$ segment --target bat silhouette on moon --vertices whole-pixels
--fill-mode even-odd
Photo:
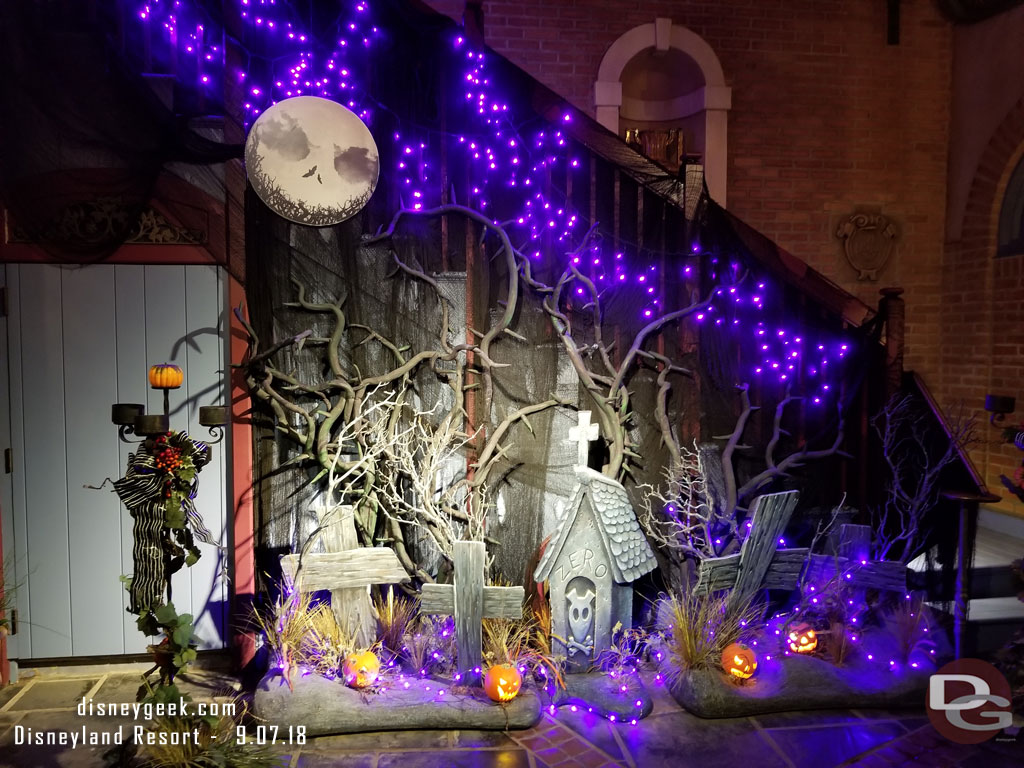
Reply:
[[[313,226],[326,226],[339,223],[354,215],[365,206],[377,186],[379,167],[378,150],[369,129],[355,114],[339,103],[318,97],[300,96],[281,101],[267,109],[252,126],[246,141],[245,158],[247,174],[257,194],[270,209],[290,221]]]

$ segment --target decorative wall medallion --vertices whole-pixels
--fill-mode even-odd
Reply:
[[[254,123],[246,141],[245,162],[249,179],[260,198],[276,213],[293,222],[315,226],[327,226],[339,223],[358,213],[367,203],[377,184],[379,160],[377,147],[366,125],[352,112],[337,102],[310,96],[301,96],[282,101],[267,109]]]
[[[858,271],[858,280],[878,280],[878,274],[891,256],[898,233],[893,222],[879,212],[855,212],[839,225],[836,235],[842,241],[845,256],[853,268]]]

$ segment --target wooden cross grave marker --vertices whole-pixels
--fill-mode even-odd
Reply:
[[[376,616],[370,599],[369,588],[371,584],[391,584],[409,581],[408,575],[391,548],[359,546],[355,528],[353,507],[345,506],[320,512],[320,520],[328,519],[320,535],[326,552],[301,555],[286,555],[281,558],[282,570],[287,580],[304,593],[330,589],[332,611],[340,627],[353,637],[359,647],[367,648],[376,641]]]
[[[463,684],[477,680],[482,664],[482,618],[518,619],[522,617],[522,606],[525,594],[523,586],[501,587],[484,585],[484,576],[486,549],[483,542],[471,541],[454,542],[453,556],[454,564],[454,584],[424,584],[421,588],[420,613],[437,615],[454,615],[458,670]]]
[[[728,601],[730,606],[739,605],[762,589],[792,589],[796,587],[802,569],[809,552],[807,548],[778,550],[778,542],[786,527],[798,500],[798,491],[788,491],[760,496],[753,501],[750,532],[741,547],[740,553],[724,557],[705,559],[700,563],[696,594],[705,594],[715,590],[732,589]]]
[[[902,592],[906,592],[906,565],[898,561],[875,561],[870,558],[870,549],[873,533],[871,526],[845,524],[839,527],[839,539],[838,556],[819,554],[810,556],[804,580],[814,583],[823,584],[837,578],[842,578],[849,584],[858,588]]]
[[[599,438],[599,427],[597,423],[590,423],[591,411],[578,411],[578,425],[569,429],[569,442],[577,442],[577,466],[588,467],[589,451],[589,443]]]

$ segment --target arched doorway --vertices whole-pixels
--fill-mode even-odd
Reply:
[[[648,153],[670,166],[678,166],[685,158],[703,165],[710,195],[721,204],[726,205],[727,115],[731,105],[731,89],[726,85],[719,58],[705,41],[689,29],[673,24],[671,19],[660,18],[629,30],[610,46],[601,63],[595,85],[595,102],[598,121],[615,133],[632,138],[639,134]]]

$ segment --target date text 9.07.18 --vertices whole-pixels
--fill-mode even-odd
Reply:
[[[283,729],[273,725],[259,725],[247,731],[245,726],[236,726],[236,743],[241,745],[252,744],[260,745],[277,744],[306,744],[306,726],[289,726]]]

